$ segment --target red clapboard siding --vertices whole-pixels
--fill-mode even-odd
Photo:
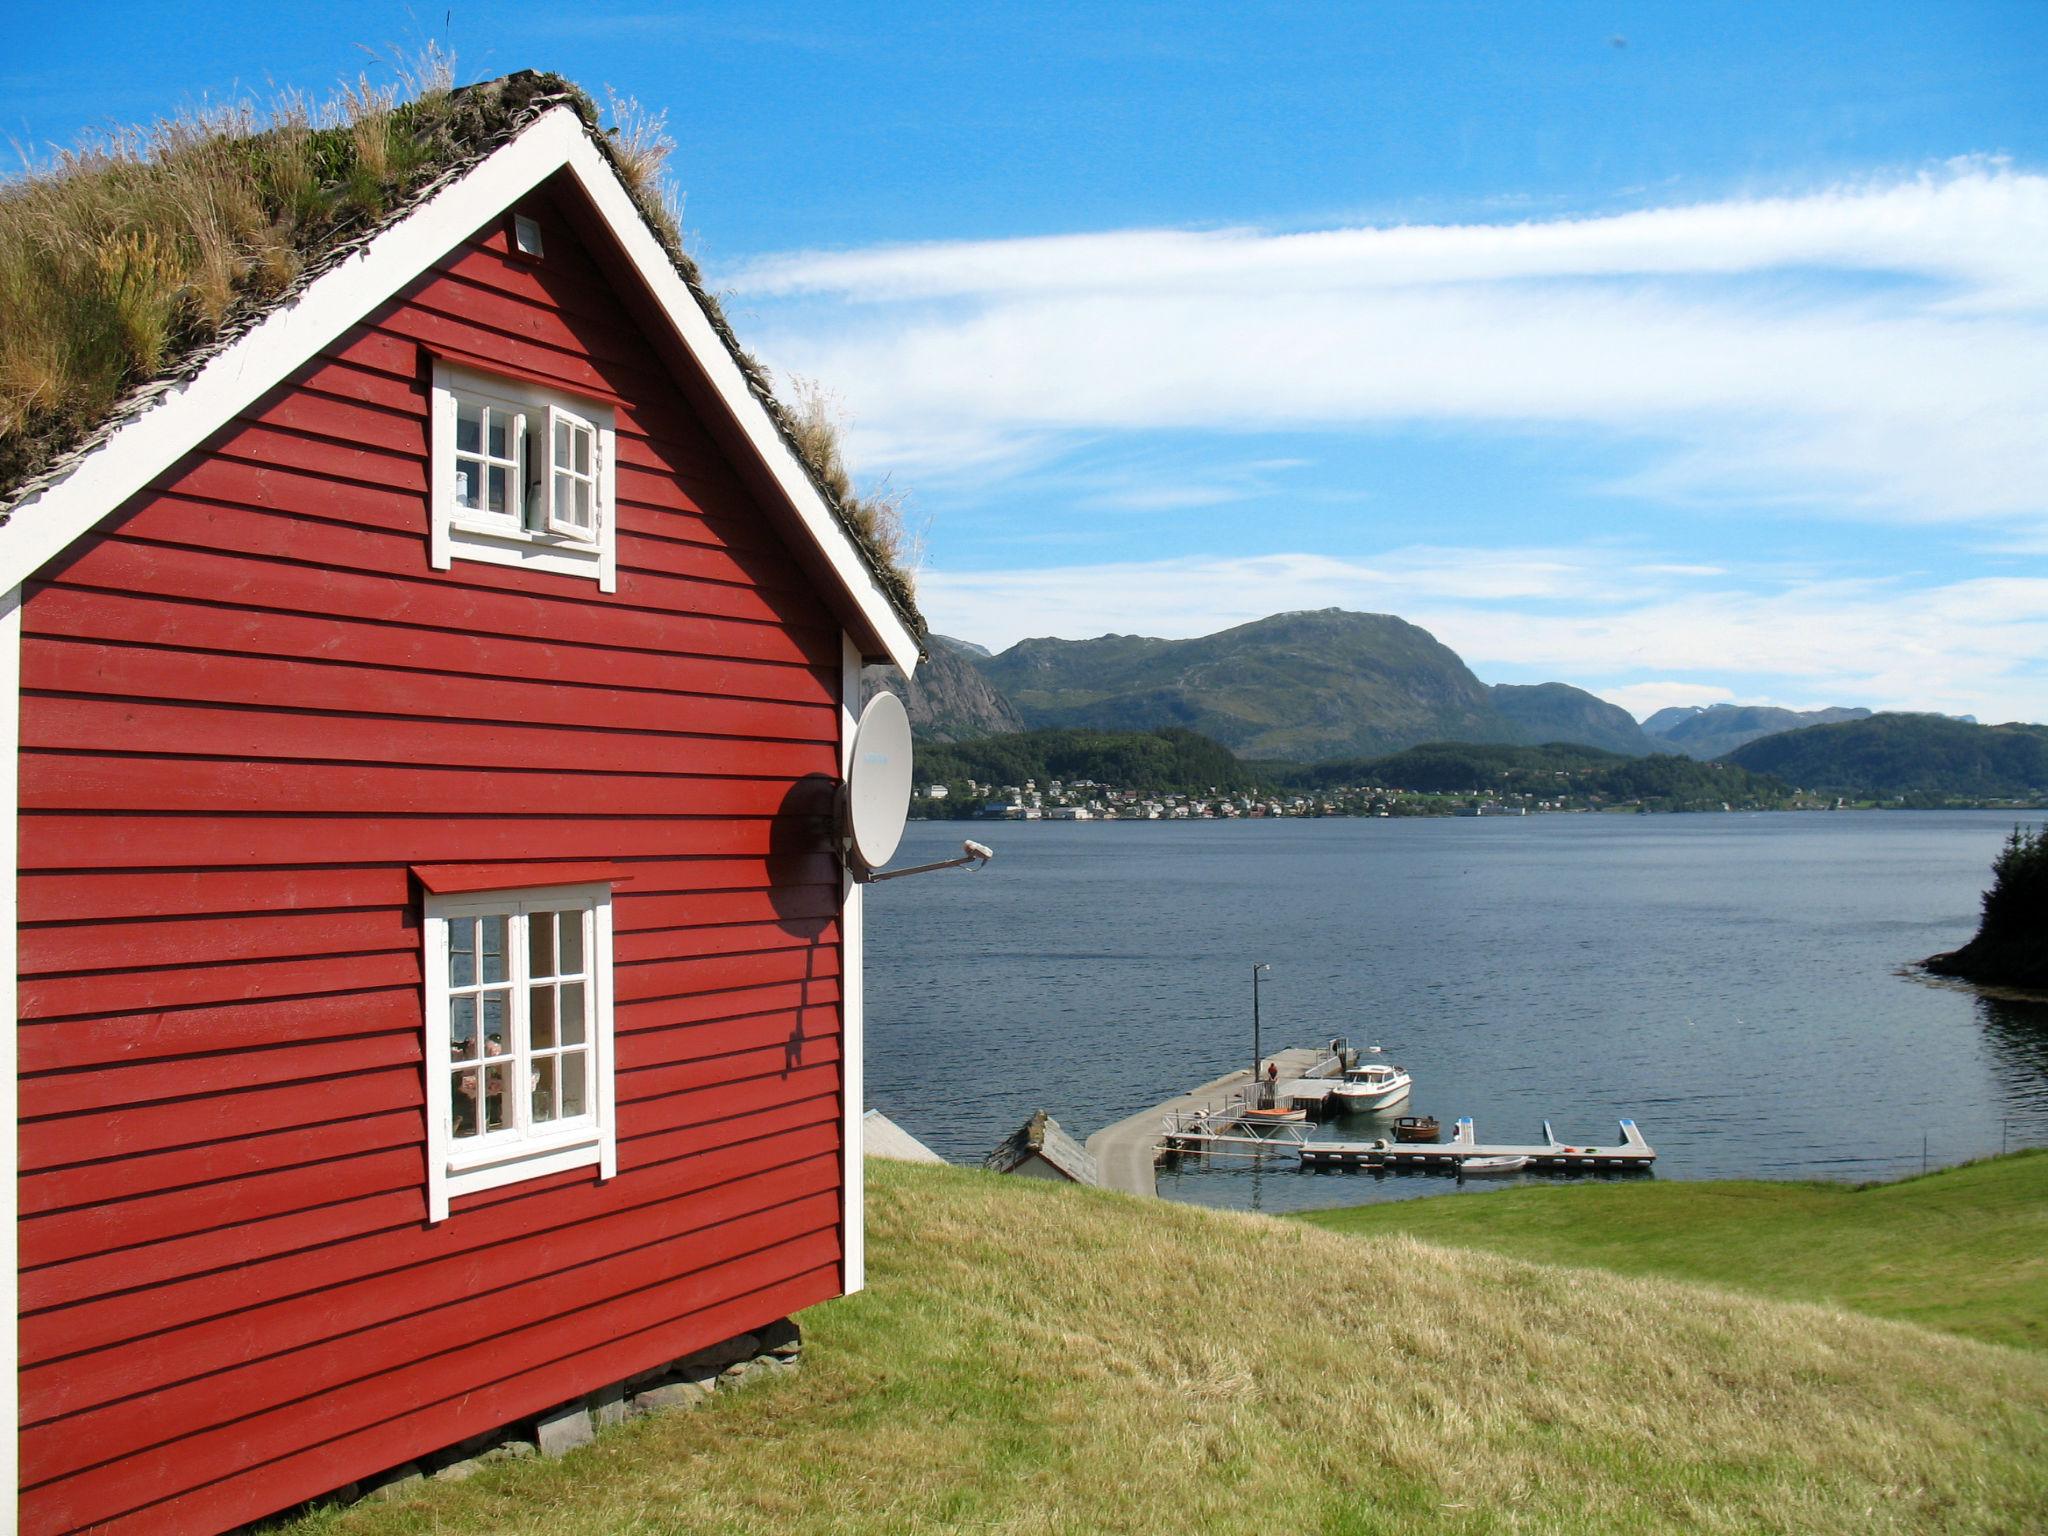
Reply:
[[[840,623],[705,424],[593,259],[572,220],[538,194],[550,259],[512,259],[495,219],[24,586],[19,804],[23,1530],[208,1531],[262,1515],[838,1293],[843,1245],[841,874],[829,833],[843,722]],[[613,867],[619,1174],[578,1169],[457,1199],[449,1220],[426,1223],[418,864]],[[610,401],[617,425],[620,590],[516,567],[427,565],[430,348]]]
[[[484,584],[469,561],[447,574],[424,570],[399,578],[327,570],[208,550],[139,544],[104,536],[83,541],[47,572],[77,586],[287,611],[360,618],[625,649],[787,662],[826,668],[839,664],[838,636],[821,628],[789,629],[767,624],[632,606],[607,595],[603,601],[569,601],[559,592],[517,594]],[[25,632],[35,633],[34,603],[24,609]]]
[[[218,1422],[223,1394],[237,1395],[244,1410],[257,1410],[404,1363],[413,1335],[424,1326],[453,1337],[489,1331],[482,1313],[514,1301],[518,1285],[572,1272],[584,1298],[628,1286],[603,1286],[601,1265],[640,1262],[656,1247],[679,1268],[698,1255],[676,1255],[672,1241],[720,1224],[837,1196],[836,1157],[828,1153],[726,1182],[690,1200],[631,1209],[551,1234],[545,1243],[529,1239],[376,1277],[263,1311],[234,1314],[183,1330],[170,1349],[156,1339],[67,1359],[23,1375],[23,1424],[45,1422],[183,1382],[177,1401],[160,1397],[143,1410],[173,1422]],[[454,1298],[425,1312],[415,1311],[422,1297]]]
[[[310,1437],[328,1438],[454,1392],[495,1385],[511,1372],[546,1365],[560,1342],[585,1350],[600,1348],[625,1328],[653,1317],[726,1301],[757,1287],[764,1263],[771,1274],[805,1273],[838,1258],[837,1228],[794,1233],[770,1249],[759,1246],[765,1219],[734,1237],[749,1246],[719,1262],[688,1271],[579,1312],[553,1314],[546,1329],[515,1329],[469,1342],[267,1414],[163,1442],[163,1453],[103,1462],[65,1483],[60,1500],[71,1519],[95,1520],[181,1492],[297,1449]],[[35,1482],[62,1475],[79,1454],[104,1454],[108,1444],[165,1430],[167,1422],[147,1404],[138,1411],[67,1422],[21,1435],[21,1472],[25,1494]],[[523,1404],[526,1414],[550,1406],[545,1402]],[[406,1341],[409,1352],[420,1348],[417,1338]],[[707,1241],[701,1251],[724,1247]]]
[[[611,686],[628,667],[638,689],[837,705],[838,678],[819,669],[688,656],[656,657],[596,646],[576,646],[319,616],[300,616],[152,598],[144,599],[60,587],[50,590],[37,605],[37,633],[54,637],[131,643],[242,654],[298,656],[488,678],[511,677]]]
[[[554,1231],[611,1214],[680,1200],[762,1169],[823,1154],[838,1148],[837,1106],[822,1078],[805,1086],[810,1094],[730,1120],[673,1129],[675,1155],[643,1164],[639,1179],[592,1183],[584,1173],[572,1199],[563,1200],[556,1189],[476,1209],[466,1223],[444,1223],[423,1234],[399,1228],[338,1245],[282,1254],[238,1270],[231,1291],[206,1275],[141,1291],[121,1291],[73,1305],[24,1310],[21,1358],[30,1364],[68,1358],[133,1339],[172,1340],[171,1332],[216,1318],[251,1317],[270,1337],[269,1319],[287,1314],[266,1310],[299,1301],[315,1316],[331,1296],[336,1307],[362,1306],[362,1319],[379,1319],[368,1284],[383,1275],[403,1276],[466,1254],[466,1262],[518,1242],[551,1243]],[[286,1328],[276,1338],[294,1338]]]
[[[376,667],[180,651],[35,637],[22,641],[23,689],[382,714],[535,722],[602,728],[630,718],[640,729],[806,741],[830,740],[837,714],[823,706],[672,694],[656,691],[497,679],[482,687],[469,678]]]
[[[669,1359],[839,1294],[836,1258],[729,1301],[711,1304],[669,1321],[599,1341],[577,1359],[551,1363],[503,1380],[487,1393],[458,1393],[426,1406],[416,1404],[311,1449],[283,1456],[162,1503],[110,1517],[99,1528],[111,1533],[183,1533],[203,1517],[208,1527],[224,1528],[295,1502],[299,1496],[281,1490],[332,1486],[325,1481],[338,1473],[351,1481],[379,1470],[412,1453],[408,1446],[453,1443],[497,1424],[492,1415],[510,1407],[515,1417],[539,1411],[575,1393],[591,1371],[607,1372],[614,1378],[634,1372],[637,1362]],[[25,1528],[25,1536],[67,1529],[60,1524]],[[762,1255],[757,1264],[782,1256]]]

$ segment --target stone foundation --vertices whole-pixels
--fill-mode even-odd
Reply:
[[[634,1417],[693,1409],[717,1392],[730,1390],[751,1380],[797,1369],[801,1362],[801,1329],[784,1317],[755,1332],[741,1335],[614,1383],[529,1419],[502,1426],[331,1492],[301,1507],[239,1529],[250,1536],[305,1510],[324,1505],[405,1499],[421,1490],[427,1481],[462,1482],[495,1463],[537,1456],[557,1457],[591,1441],[599,1431]]]

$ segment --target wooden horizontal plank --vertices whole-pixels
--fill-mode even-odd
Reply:
[[[179,755],[202,743],[210,755],[297,762],[309,759],[471,769],[504,767],[592,772],[646,771],[720,778],[837,778],[839,748],[831,742],[770,741],[488,721],[459,721],[254,708],[226,704],[29,694],[22,701],[23,745],[34,750],[102,750],[112,746],[132,752]],[[357,905],[343,898],[320,905]]]
[[[618,1059],[622,1097],[629,1099],[642,1093],[642,1071],[674,1064],[769,1050],[784,1051],[793,1045],[837,1036],[841,1030],[837,1002],[822,1002],[809,1007],[774,1010],[659,1030],[642,1030],[618,1037]],[[799,1061],[824,1060],[799,1056]]]
[[[703,992],[681,996],[667,996],[617,1005],[614,1024],[620,1038],[685,1030],[701,1024],[765,1014],[787,1015],[799,1007],[829,1008],[839,1003],[839,979],[833,978],[776,983],[729,991]],[[651,1044],[644,1049],[655,1052],[660,1048]]]
[[[59,586],[37,592],[25,625],[34,635],[251,655],[317,659],[492,679],[503,677],[807,703],[836,703],[839,678],[831,669],[738,659],[664,655],[610,646],[537,641],[511,635],[454,633],[441,629],[167,599],[157,594],[103,592]]]
[[[287,865],[354,864],[369,860],[410,864],[550,859],[607,860],[629,854],[728,858],[784,854],[777,842],[788,838],[787,858],[804,860],[826,850],[826,836],[789,823],[799,819],[651,818],[201,816],[37,813],[20,817],[21,868],[37,871],[66,868],[201,868],[225,865]]]
[[[614,950],[616,961],[621,965],[643,961],[704,958],[717,955],[754,953],[796,946],[837,946],[839,939],[836,916],[822,918],[786,919],[685,928],[622,931],[616,934]]]
[[[22,688],[58,693],[322,710],[380,716],[466,719],[598,728],[629,722],[642,731],[832,743],[838,739],[839,712],[823,705],[675,694],[504,678],[484,680],[369,666],[169,650],[37,636],[22,641]]]
[[[375,868],[216,870],[145,873],[90,871],[53,871],[21,875],[17,889],[22,923],[92,923],[128,917],[175,917],[231,913],[405,906],[412,899],[408,874],[404,865]],[[34,719],[48,727],[50,713],[68,717],[77,705],[105,730],[122,718],[137,718],[140,711],[126,704],[31,697],[24,702],[24,728]],[[215,711],[213,719],[233,719],[232,711]],[[44,740],[31,745],[58,745]]]
[[[219,917],[179,917],[148,920],[98,921],[21,928],[18,941],[18,974],[29,976],[97,970],[212,965],[259,959],[284,959],[417,948],[421,941],[418,912],[408,906],[308,912],[289,911]],[[179,772],[177,765],[166,765],[160,771]]]
[[[234,1190],[239,1180],[396,1148],[419,1149],[423,1144],[422,1117],[417,1111],[397,1110],[271,1132],[153,1153],[146,1157],[89,1162],[26,1173],[19,1179],[20,1209],[24,1216],[99,1205],[190,1189]]]
[[[362,1071],[312,1084],[261,1085],[235,1092],[113,1108],[85,1116],[65,1115],[22,1121],[18,1130],[22,1168],[39,1169],[103,1158],[144,1155],[161,1149],[199,1145],[215,1139],[273,1131],[291,1126],[422,1107],[422,1085],[417,1065]]]
[[[205,1270],[142,1289],[116,1289],[46,1300],[54,1291],[39,1274],[26,1283],[21,1333],[23,1362],[52,1362],[130,1340],[162,1336],[211,1319],[256,1315],[296,1301],[317,1307],[323,1298],[354,1295],[358,1285],[444,1261],[481,1262],[510,1246],[584,1221],[672,1201],[691,1201],[698,1193],[752,1173],[837,1150],[838,1108],[829,1070],[810,1071],[782,1100],[771,1102],[758,1093],[747,1115],[672,1126],[664,1132],[666,1156],[641,1159],[627,1175],[599,1182],[588,1169],[577,1171],[572,1186],[556,1180],[530,1181],[492,1192],[497,1201],[462,1196],[457,1219],[429,1227],[409,1219],[345,1230],[332,1223],[326,1240],[258,1256],[236,1271],[231,1288]]]
[[[57,974],[22,978],[18,995],[18,1016],[24,1020],[166,1010],[256,999],[319,995],[350,987],[419,986],[421,979],[419,954],[414,948],[381,953],[242,962],[178,968],[151,967],[128,971]]]
[[[351,990],[173,1009],[146,1009],[124,1014],[90,1014],[57,1022],[23,1018],[17,1033],[18,1061],[22,1072],[38,1072],[153,1059],[197,1052],[229,1052],[291,1040],[308,1041],[416,1028],[422,1012],[417,982],[380,989]],[[341,978],[353,988],[354,976]]]
[[[615,995],[621,1005],[654,998],[728,991],[790,981],[837,978],[840,966],[838,946],[799,945],[749,954],[667,959],[619,965],[615,977]]]
[[[674,892],[641,893],[636,885],[621,886],[614,898],[615,923],[621,933],[763,921],[809,923],[838,916],[841,896],[836,884],[818,882],[765,889],[678,893]]]
[[[424,1148],[417,1144],[322,1163],[261,1172],[233,1180],[88,1205],[23,1219],[19,1225],[19,1261],[23,1267],[37,1267],[105,1253],[124,1252],[134,1246],[198,1234],[240,1223],[420,1186],[425,1178]]]
[[[162,1413],[152,1397],[25,1429],[20,1439],[23,1489],[36,1488],[38,1500],[64,1493],[68,1519],[79,1525],[187,1490],[407,1410],[421,1402],[484,1387],[505,1377],[603,1347],[623,1333],[768,1287],[837,1261],[836,1230],[790,1231],[769,1216],[734,1223],[718,1236],[695,1238],[689,1266],[678,1274],[668,1253],[640,1255],[647,1269],[666,1259],[667,1274],[651,1273],[635,1292],[555,1314],[547,1325],[489,1332],[455,1348],[297,1400],[291,1409],[221,1424],[162,1443],[163,1453],[106,1459],[110,1448],[149,1443],[179,1421]],[[537,1282],[556,1308],[575,1308],[579,1299],[571,1281]],[[417,1338],[403,1341],[401,1348],[417,1356]],[[40,1488],[57,1477],[66,1479],[61,1490]],[[75,1476],[91,1466],[94,1477]]]
[[[421,1023],[416,1016],[399,1029],[324,1040],[282,1039],[268,1047],[171,1056],[122,1064],[105,1064],[57,1072],[23,1075],[19,1090],[19,1118],[30,1121],[58,1115],[102,1112],[116,1108],[208,1094],[224,1094],[281,1083],[302,1083],[313,1089],[338,1075],[417,1065],[421,1059]]]
[[[461,1338],[500,1328],[540,1326],[552,1315],[544,1309],[518,1310],[549,1278],[568,1276],[586,1302],[630,1288],[626,1282],[645,1273],[648,1249],[687,1262],[676,1241],[746,1220],[775,1231],[794,1221],[810,1227],[830,1225],[836,1215],[837,1161],[829,1153],[754,1173],[681,1200],[646,1206],[538,1235],[497,1250],[383,1273],[352,1285],[29,1369],[21,1378],[24,1426],[105,1408],[146,1392],[157,1420],[199,1427],[302,1398],[309,1388],[330,1391],[378,1370],[401,1370],[414,1363],[423,1337]]]
[[[530,770],[505,766],[486,774],[469,768],[184,756],[173,758],[32,750],[20,754],[20,804],[24,811],[307,814],[636,816],[767,817],[777,814],[791,787],[780,779]],[[188,747],[197,752],[214,744],[193,740]]]
[[[517,592],[501,589],[488,574],[499,568],[459,561],[452,571],[373,575],[207,549],[129,542],[110,534],[82,540],[49,568],[67,585],[155,594],[161,597],[408,624],[467,633],[518,634],[535,640],[831,667],[841,656],[839,634],[632,605],[581,582],[574,592]],[[33,634],[34,590],[24,607],[25,630]]]
[[[455,1392],[434,1402],[411,1401],[404,1409],[353,1430],[146,1505],[107,1515],[108,1502],[80,1503],[90,1492],[68,1483],[36,1491],[23,1501],[24,1536],[57,1536],[84,1521],[103,1520],[109,1533],[175,1530],[180,1522],[203,1522],[206,1529],[224,1528],[266,1515],[404,1460],[424,1445],[443,1446],[538,1411],[602,1384],[756,1327],[839,1293],[836,1259],[772,1285],[644,1327],[621,1329],[576,1357],[553,1362],[490,1385],[489,1390]]]

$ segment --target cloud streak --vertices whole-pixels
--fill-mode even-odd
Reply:
[[[2039,528],[2048,511],[2048,243],[2048,179],[1982,163],[1884,185],[1546,223],[1344,229],[1308,233],[1141,231],[776,256],[726,278],[766,313],[768,355],[843,390],[855,417],[854,452],[942,473],[952,453],[1019,466],[1081,435],[1170,428],[1238,433],[1452,423],[1522,430],[1585,429],[1662,445],[1652,464],[1612,490],[1669,501],[1738,499],[1835,517]]]

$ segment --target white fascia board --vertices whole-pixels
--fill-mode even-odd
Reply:
[[[19,585],[177,461],[462,241],[562,166],[574,141],[587,143],[580,120],[566,107],[552,110],[273,311],[204,365],[193,378],[168,388],[159,400],[83,457],[68,476],[12,510],[0,533],[0,589]]]
[[[853,538],[825,502],[808,473],[758,397],[666,251],[650,231],[610,164],[587,136],[579,131],[567,157],[570,169],[611,230],[621,248],[689,354],[696,360],[757,456],[791,506],[884,653],[907,676],[913,672],[919,655],[918,641],[900,616]]]
[[[864,1018],[864,886],[854,878],[850,868],[843,868],[840,943],[842,1146],[842,1293],[858,1293],[865,1285],[864,1199],[865,1155]],[[850,633],[842,638],[841,777],[851,772],[855,734],[861,707],[861,650]]]
[[[18,586],[168,468],[462,241],[554,173],[568,166],[691,357],[696,361],[802,524],[877,646],[908,676],[917,664],[918,645],[853,538],[832,512],[620,181],[571,107],[552,110],[271,313],[81,459],[67,476],[14,508],[0,531],[0,592]]]

